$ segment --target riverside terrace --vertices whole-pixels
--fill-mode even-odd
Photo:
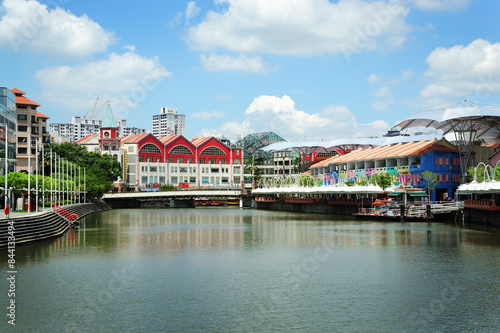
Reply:
[[[442,201],[448,198],[453,198],[456,190],[460,183],[460,162],[457,148],[451,143],[444,139],[434,139],[415,142],[408,142],[363,149],[354,150],[344,155],[335,156],[311,166],[311,176],[319,179],[326,184],[341,184],[350,181],[358,182],[363,179],[366,183],[377,174],[386,173],[392,176],[392,183],[396,185],[423,187],[422,172],[427,170],[438,174],[438,184],[431,194],[431,201]]]

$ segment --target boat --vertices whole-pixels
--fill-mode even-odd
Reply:
[[[226,201],[227,205],[239,205],[240,200],[237,198],[231,198]]]

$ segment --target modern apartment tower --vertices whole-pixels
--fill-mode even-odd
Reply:
[[[153,135],[158,138],[174,135],[180,135],[185,136],[186,124],[185,119],[185,115],[181,114],[178,114],[177,108],[169,107],[161,108],[161,114],[153,115]]]
[[[57,142],[59,137],[63,141],[74,143],[92,134],[99,133],[103,124],[103,120],[82,118],[79,116],[73,116],[71,123],[50,123],[50,132]],[[116,125],[119,129],[119,136],[122,137],[134,134],[148,133],[148,130],[134,127],[126,127],[126,119],[120,119],[116,121]]]

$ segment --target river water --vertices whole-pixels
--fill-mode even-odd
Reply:
[[[0,331],[37,332],[500,332],[500,232],[468,229],[453,224],[373,222],[344,219],[329,215],[276,212],[234,208],[197,208],[195,209],[115,210],[93,214],[84,218],[79,230],[71,230],[61,237],[16,248],[16,327],[7,324],[8,282],[3,277],[1,287],[4,313]],[[3,266],[2,277],[7,275],[7,252],[1,249]]]

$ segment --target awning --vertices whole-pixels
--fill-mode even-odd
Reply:
[[[405,192],[392,192],[388,195],[390,196],[394,196],[394,197],[399,195]]]
[[[425,192],[406,192],[412,197],[420,197],[427,196],[427,193]]]

